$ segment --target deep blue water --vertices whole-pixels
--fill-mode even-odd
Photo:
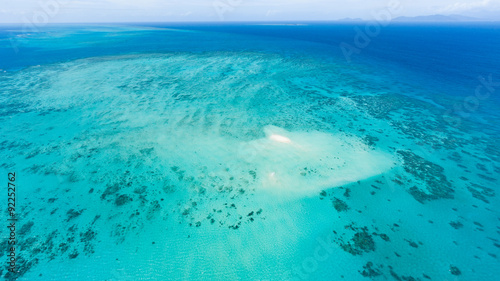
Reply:
[[[250,50],[274,52],[278,51],[285,52],[283,48],[299,50],[305,47],[297,42],[288,44],[286,40],[297,40],[324,44],[322,52],[318,54],[327,58],[344,56],[339,46],[343,41],[354,46],[355,27],[365,30],[365,23],[342,24],[320,23],[306,23],[302,26],[291,25],[270,25],[250,23],[218,24],[211,23],[199,24],[130,24],[122,26],[162,27],[190,30],[206,31],[206,33],[173,34],[157,30],[145,31],[123,31],[128,35],[136,35],[122,38],[108,37],[114,31],[98,33],[85,31],[85,26],[65,26],[55,25],[39,29],[42,33],[41,43],[50,38],[51,32],[81,30],[62,40],[53,39],[49,42],[62,42],[55,49],[38,46],[24,46],[24,38],[15,38],[16,35],[23,35],[25,31],[31,32],[31,28],[1,26],[0,38],[9,40],[11,45],[4,41],[0,54],[1,68],[9,69],[87,57],[139,52],[198,51],[235,51]],[[370,63],[382,63],[386,66],[398,67],[404,70],[409,70],[435,79],[437,84],[441,82],[459,86],[465,91],[457,94],[468,94],[468,90],[476,86],[477,75],[498,74],[500,61],[500,25],[496,23],[470,23],[468,24],[393,24],[381,29],[380,34],[372,38],[368,46],[362,50],[361,54],[352,56],[354,62],[361,62],[365,59],[374,60]],[[17,52],[11,47],[16,45]],[[237,37],[232,38],[229,34]]]

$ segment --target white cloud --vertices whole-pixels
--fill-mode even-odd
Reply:
[[[276,14],[279,13],[277,10],[268,10],[266,14],[266,17],[268,17]]]
[[[485,8],[489,6],[492,2],[491,0],[482,0],[484,1],[470,2],[457,2],[447,6],[444,8],[440,9],[439,13],[446,13],[461,12],[468,11],[474,9],[481,8]]]
[[[57,1],[66,3],[51,20],[55,22],[93,22],[126,21],[216,21],[220,18],[213,6],[214,1],[220,1],[230,4],[231,8],[224,15],[227,20],[331,20],[348,17],[370,19],[372,13],[385,9],[391,0],[14,0],[3,0],[0,22],[22,22],[22,12],[29,17],[35,12],[41,9],[41,4]],[[472,14],[473,10],[480,18],[486,13],[500,13],[500,0],[398,0],[404,9],[403,16],[413,16],[433,14],[437,13],[448,14],[454,13],[461,14]]]

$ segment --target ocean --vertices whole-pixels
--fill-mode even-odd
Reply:
[[[2,243],[0,275],[6,280],[497,280],[500,273],[500,80],[500,27],[499,23],[393,24],[373,30],[364,22],[338,23],[316,22],[264,23],[153,23],[48,25],[44,26],[0,25],[0,151],[5,190],[1,206],[5,227],[0,228]],[[8,271],[15,256],[15,272]]]

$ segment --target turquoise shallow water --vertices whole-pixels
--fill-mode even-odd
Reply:
[[[0,90],[0,137],[3,173],[16,172],[17,184],[19,273],[9,274],[4,266],[0,272],[4,279],[38,280],[496,280],[500,270],[500,218],[497,192],[500,168],[498,91],[472,100],[480,76],[498,82],[498,50],[483,51],[496,43],[498,36],[479,37],[475,49],[462,50],[457,46],[433,64],[425,60],[435,57],[426,48],[390,40],[382,35],[353,62],[347,64],[334,43],[352,35],[352,26],[281,27],[271,26],[148,26],[51,26],[39,32],[25,33],[18,27],[2,27]],[[472,31],[465,27],[440,27],[444,38],[457,34],[497,34],[494,26],[480,26]],[[427,27],[421,27],[419,43],[436,39]],[[395,27],[385,34],[409,34],[415,27]],[[398,51],[387,57],[385,42]],[[9,235],[6,228],[0,229],[2,237]],[[7,251],[1,251],[0,258],[7,260]],[[477,62],[470,68],[466,61]],[[328,34],[324,38],[313,32]]]

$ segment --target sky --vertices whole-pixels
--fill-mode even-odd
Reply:
[[[43,24],[47,23],[94,22],[161,22],[184,21],[297,21],[320,20],[335,20],[347,18],[361,18],[367,20],[374,19],[379,14],[389,10],[392,17],[443,14],[458,14],[492,20],[500,20],[500,0],[351,0],[0,0],[0,23],[30,23]]]

